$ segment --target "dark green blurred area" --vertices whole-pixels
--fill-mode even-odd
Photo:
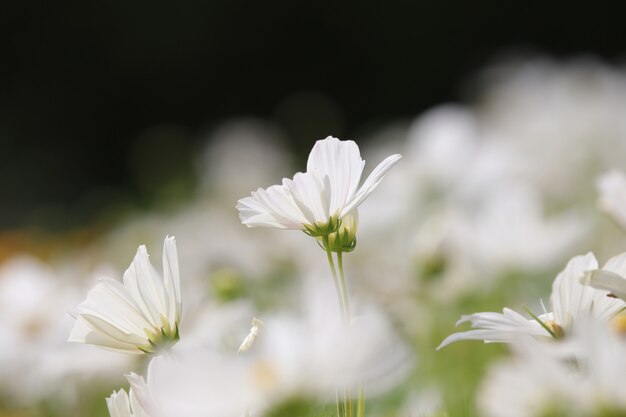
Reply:
[[[184,198],[193,188],[192,156],[204,145],[206,134],[223,121],[243,116],[261,118],[282,128],[292,150],[303,156],[314,140],[330,134],[355,139],[391,120],[411,118],[437,103],[471,98],[472,85],[467,82],[480,68],[503,54],[541,51],[564,58],[586,52],[614,62],[622,58],[624,33],[621,15],[604,5],[593,7],[571,3],[507,4],[493,1],[473,2],[262,2],[246,1],[116,2],[85,2],[4,3],[0,15],[0,42],[3,58],[0,79],[0,230],[30,227],[65,229],[88,225],[103,216],[173,198]]]

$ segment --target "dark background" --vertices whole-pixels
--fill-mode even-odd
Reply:
[[[102,2],[5,2],[0,9],[0,44],[2,52],[0,71],[0,229],[30,228],[63,229],[84,226],[93,222],[112,201],[140,207],[151,206],[156,198],[140,179],[152,175],[159,181],[174,176],[191,177],[190,159],[214,127],[234,117],[259,117],[277,124],[287,133],[291,150],[304,154],[314,140],[329,134],[350,138],[367,128],[393,120],[409,118],[440,102],[468,100],[465,87],[476,72],[502,55],[538,53],[562,59],[586,53],[611,63],[620,63],[625,49],[623,14],[600,3],[540,3],[420,1],[394,2],[346,2],[188,1],[164,2],[129,0]]]

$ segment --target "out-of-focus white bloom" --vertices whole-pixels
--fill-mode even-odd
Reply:
[[[138,248],[135,258],[124,274],[124,284],[112,279],[102,279],[88,294],[86,300],[79,304],[75,323],[68,341],[93,344],[106,349],[132,354],[153,353],[164,347],[174,344],[179,338],[178,330],[181,313],[181,303],[178,259],[175,238],[169,236],[165,238],[163,252],[163,279],[150,263],[146,247],[142,245]]]
[[[483,340],[486,342],[499,342],[508,343],[517,341],[525,335],[540,336],[549,336],[549,334],[537,321],[528,319],[516,312],[508,308],[504,308],[502,313],[492,312],[484,312],[467,315],[462,316],[456,323],[457,326],[463,323],[470,322],[474,330],[463,332],[455,333],[449,336],[441,343],[437,349],[440,349],[452,343],[462,340]]]
[[[601,209],[607,213],[626,231],[626,178],[622,172],[616,171],[612,171],[602,175],[596,182],[596,186],[599,194],[598,205]]]
[[[68,307],[80,302],[82,284],[73,278],[83,278],[88,272],[77,258],[71,257],[71,263],[48,264],[30,255],[20,255],[11,258],[0,264],[0,349],[0,395],[7,400],[0,406],[24,406],[52,397],[59,406],[73,405],[87,380],[93,387],[105,381],[116,380],[122,372],[132,366],[128,356],[109,352],[103,352],[95,348],[67,344],[67,335],[71,327],[71,322],[66,313]]]
[[[302,230],[314,236],[325,236],[337,230],[342,218],[358,207],[378,185],[386,173],[401,157],[397,155],[390,156],[377,166],[359,189],[359,185],[365,162],[361,158],[358,146],[352,141],[341,141],[333,136],[316,142],[309,156],[306,173],[296,173],[293,180],[285,178],[282,185],[273,185],[266,190],[260,188],[249,197],[239,200],[237,206],[243,224],[249,227],[269,227]]]
[[[261,362],[255,362],[243,355],[228,354],[221,355],[205,350],[196,349],[169,355],[161,355],[153,358],[149,364],[145,383],[142,378],[129,379],[139,402],[143,405],[151,417],[166,417],[170,416],[191,417],[217,416],[228,417],[239,417],[247,411],[254,412],[263,411],[265,404],[265,397],[271,390],[276,379],[272,369]]]
[[[482,144],[478,141],[479,133],[478,119],[469,108],[453,105],[446,105],[437,107],[426,112],[415,121],[407,133],[408,139],[406,155],[413,163],[402,164],[408,169],[414,170],[419,179],[439,188],[446,189],[452,187],[467,174],[471,165],[484,154]]]
[[[562,344],[539,344],[530,340],[523,341],[515,350],[515,357],[497,365],[491,369],[478,397],[478,403],[482,415],[489,417],[527,417],[560,416],[577,417],[623,415],[626,410],[626,389],[623,383],[623,376],[626,371],[626,344],[623,338],[613,332],[603,323],[592,320],[581,320],[580,324]]]
[[[488,87],[481,96],[481,120],[488,128],[490,136],[497,138],[515,147],[524,177],[543,190],[552,201],[580,201],[589,196],[599,168],[622,166],[626,149],[626,121],[623,116],[626,108],[626,78],[623,72],[606,66],[595,60],[586,57],[565,62],[539,58],[523,61],[516,60],[501,63],[485,72],[483,79],[488,81]],[[554,163],[553,155],[559,155],[559,164]]]
[[[226,122],[215,130],[207,140],[207,145],[201,156],[201,162],[198,166],[200,173],[200,190],[214,197],[219,196],[219,203],[232,208],[232,201],[236,200],[239,196],[257,187],[259,183],[269,183],[286,172],[290,172],[288,161],[290,156],[283,147],[283,138],[279,130],[266,121],[251,119],[240,119]],[[176,234],[182,242],[182,235],[176,230]]]
[[[334,396],[336,387],[356,387],[359,382],[363,384],[368,395],[384,392],[397,384],[412,370],[413,356],[404,342],[397,336],[388,320],[378,312],[371,310],[354,318],[350,325],[346,325],[340,318],[324,314],[318,316],[315,312],[304,317],[279,316],[266,320],[262,340],[255,348],[263,363],[270,365],[278,377],[277,397],[287,397],[291,395],[315,396],[330,401]],[[327,306],[328,313],[334,311]]]
[[[107,407],[109,411],[110,417],[149,417],[145,410],[144,410],[134,394],[133,389],[131,388],[128,395],[124,389],[111,393],[111,396],[106,399]]]
[[[608,297],[608,291],[596,289],[588,285],[584,285],[581,281],[589,272],[598,268],[597,260],[591,252],[583,256],[578,256],[571,259],[564,270],[560,272],[553,283],[550,300],[551,312],[543,314],[536,318],[528,319],[513,311],[505,308],[502,314],[493,312],[476,313],[462,317],[457,323],[471,322],[473,330],[453,334],[449,336],[440,344],[439,349],[451,343],[462,340],[483,340],[487,342],[513,342],[529,336],[550,337],[559,338],[571,330],[574,323],[580,318],[591,317],[602,322],[607,322],[622,310],[626,305],[622,300]]]
[[[512,360],[498,364],[490,369],[477,398],[478,405],[482,415],[486,417],[513,417],[572,416],[572,414],[561,414],[565,409],[569,409],[571,403],[576,401],[576,397],[583,394],[577,386],[577,382],[572,373],[553,355],[549,355],[535,343],[525,340],[516,351],[518,355]]]
[[[257,318],[253,318],[251,324],[251,328],[249,333],[239,347],[237,352],[244,352],[250,349],[256,340],[258,335],[259,329],[263,324],[263,322]]]
[[[336,315],[328,296],[321,301],[312,293],[313,300],[301,303],[314,309],[300,316],[281,314],[265,317],[262,336],[255,341],[254,347],[243,354],[236,354],[235,350],[223,352],[206,349],[176,347],[171,354],[156,356],[150,363],[144,388],[140,390],[133,384],[133,389],[142,404],[153,404],[157,414],[152,414],[152,409],[145,408],[151,416],[167,417],[173,415],[184,417],[201,417],[210,415],[239,416],[247,410],[254,415],[294,397],[334,402],[336,386],[356,388],[360,381],[368,396],[387,390],[403,379],[412,369],[413,359],[411,351],[394,332],[390,322],[379,313],[370,310],[359,316],[350,326]],[[255,332],[256,321],[250,334]]]
[[[407,402],[402,409],[403,412],[397,414],[415,417],[442,417],[447,415],[444,411],[444,407],[442,395],[440,391],[435,389],[430,388],[418,392],[414,392],[410,394]]]
[[[555,259],[562,259],[585,234],[588,228],[583,225],[580,217],[573,212],[564,212],[554,216],[546,216],[541,198],[536,189],[514,183],[509,183],[504,187],[499,187],[485,193],[478,207],[467,214],[464,223],[455,234],[459,244],[464,246],[464,250],[470,252],[475,263],[482,265],[481,269],[491,274],[513,270],[537,270],[551,265]]]

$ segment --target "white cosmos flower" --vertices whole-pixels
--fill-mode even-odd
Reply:
[[[365,161],[361,159],[359,148],[354,141],[342,141],[331,136],[325,139],[317,141],[309,155],[306,173],[296,173],[293,179],[283,179],[282,185],[274,185],[266,189],[260,188],[249,197],[239,200],[237,205],[242,223],[249,227],[269,227],[302,230],[314,236],[325,236],[335,231],[344,217],[358,207],[378,185],[388,170],[402,157],[398,154],[389,156],[379,164],[359,188]]]
[[[181,313],[181,297],[178,260],[175,237],[165,237],[163,252],[163,275],[162,279],[150,262],[145,245],[139,246],[135,257],[123,277],[123,283],[109,278],[102,279],[87,295],[87,299],[78,306],[74,324],[68,341],[92,344],[111,350],[134,354],[153,353],[164,347],[175,343],[178,339],[178,329]]]
[[[259,415],[291,398],[307,398],[333,402],[337,386],[355,388],[360,381],[368,395],[378,394],[393,387],[405,378],[412,369],[412,352],[397,336],[388,320],[372,310],[349,326],[334,316],[328,321],[311,323],[312,317],[295,317],[291,314],[281,314],[266,318],[262,335],[257,339],[252,349],[240,354],[233,352],[218,352],[201,347],[181,348],[177,346],[171,353],[153,357],[148,367],[145,381],[140,377],[128,378],[135,396],[151,417],[203,417],[207,416],[240,417],[245,414]]]
[[[464,340],[483,340],[487,342],[515,342],[528,336],[541,337],[561,337],[564,333],[569,332],[575,322],[580,318],[589,317],[602,322],[607,322],[622,310],[626,305],[622,300],[609,297],[607,291],[594,288],[581,282],[592,270],[597,270],[598,264],[594,255],[590,252],[583,256],[578,256],[571,259],[564,270],[560,272],[553,283],[550,301],[551,311],[529,320],[515,311],[505,308],[502,313],[492,312],[482,312],[464,316],[458,321],[457,325],[469,321],[474,329],[470,331],[455,333],[447,337],[440,345],[438,349],[457,341]],[[622,265],[626,265],[626,255],[620,260]],[[605,267],[612,268],[612,259]]]
[[[482,416],[491,417],[530,417],[553,416],[584,417],[593,416],[624,416],[626,409],[626,387],[623,383],[623,376],[626,371],[626,344],[622,335],[612,331],[606,324],[591,319],[582,319],[576,328],[561,344],[541,344],[531,340],[524,340],[514,350],[514,357],[499,363],[489,370],[484,384],[478,395],[478,405]]]
[[[124,389],[114,392],[106,400],[107,407],[109,411],[110,417],[149,417],[149,414],[145,411],[135,395],[132,388],[131,388],[128,395]]]

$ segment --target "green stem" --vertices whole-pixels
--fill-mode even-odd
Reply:
[[[523,306],[523,307],[531,317],[545,329],[554,339],[558,338],[556,334],[537,316],[526,306]]]
[[[342,316],[345,317],[346,315],[346,311],[341,290],[340,287],[336,269],[335,264],[329,244],[327,235],[322,238],[323,240],[324,246],[326,250],[328,262],[331,270],[334,284],[338,300],[339,309]]]
[[[336,387],[336,399],[337,413],[337,417],[342,417],[341,411],[340,408],[340,403],[338,390]]]
[[[364,417],[364,391],[362,383],[360,383],[359,386],[359,393],[357,411],[357,417]]]
[[[350,326],[351,316],[348,292],[347,289],[345,276],[343,262],[343,252],[338,250],[337,255],[337,262],[339,274],[339,284],[340,286],[344,309],[344,318],[346,325]],[[346,405],[347,411],[347,417],[353,417],[353,405],[352,388],[347,388],[344,392],[344,401]]]
[[[340,250],[337,254],[338,267],[339,271],[339,281],[343,298],[343,303],[346,317],[349,325],[350,319],[350,309],[349,300],[344,272],[342,252]]]
[[[349,417],[353,417],[353,405],[352,389],[350,388],[349,387],[347,393],[348,409],[348,413]]]

